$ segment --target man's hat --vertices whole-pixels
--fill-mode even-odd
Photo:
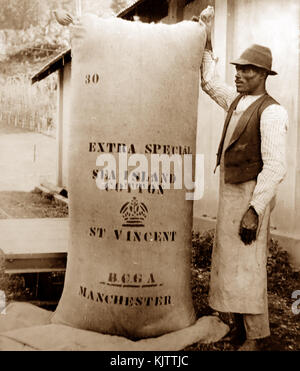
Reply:
[[[259,44],[254,44],[248,48],[241,54],[240,58],[229,63],[236,65],[253,65],[264,69],[267,70],[270,75],[277,75],[277,72],[273,71],[272,70],[272,54],[270,49],[264,46],[258,45]]]

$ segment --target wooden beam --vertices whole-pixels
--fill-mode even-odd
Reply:
[[[64,68],[60,68],[58,74],[58,80],[57,113],[56,133],[57,155],[56,186],[59,187],[63,187],[63,106],[64,98],[63,100],[64,88]]]
[[[228,49],[230,46],[228,42],[228,37],[230,37],[230,32],[228,32],[229,23],[228,14],[228,0],[215,0],[215,13],[214,24],[212,32],[213,45],[216,55],[219,59],[218,64],[218,70],[223,79],[228,82]]]
[[[77,18],[81,17],[82,13],[82,4],[81,0],[75,0],[76,4],[76,17],[79,17]]]
[[[296,49],[296,45],[294,46],[298,54],[298,77],[297,81],[298,87],[298,100],[295,96],[295,102],[298,102],[297,107],[297,120],[295,124],[297,125],[297,153],[296,176],[295,183],[296,181],[295,192],[295,213],[294,221],[295,219],[294,231],[300,234],[300,156],[300,100],[300,32],[298,38],[298,48]],[[300,25],[300,3],[298,3],[298,25]],[[299,254],[300,257],[300,251]]]
[[[227,37],[226,44],[226,82],[232,85],[234,80],[234,70],[230,62],[231,61],[236,57],[233,53],[233,46],[235,41],[234,34],[235,12],[235,6],[234,1],[236,0],[226,0],[227,6],[227,28],[226,39]]]
[[[127,8],[119,12],[116,16],[120,18],[126,18],[126,17],[131,11],[136,9],[138,5],[139,5],[145,2],[147,0],[139,0],[137,1]]]
[[[183,20],[184,14],[185,0],[169,0],[169,10],[168,17],[170,21],[170,23],[175,23],[179,22]]]
[[[42,80],[51,74],[64,67],[65,64],[70,63],[72,58],[71,55],[71,49],[69,49],[61,53],[51,60],[44,66],[43,66],[41,70],[39,71],[31,78],[32,84]]]
[[[184,16],[184,9],[186,4],[185,0],[177,0],[177,22],[179,22],[183,20]]]
[[[5,262],[5,272],[10,274],[15,273],[28,273],[41,272],[62,271],[65,269],[67,256],[69,229],[69,222],[68,218],[45,218],[37,219],[4,219],[0,220],[0,244]]]
[[[64,272],[66,269],[67,253],[59,253],[55,254],[46,254],[38,256],[32,255],[24,257],[16,255],[17,256],[6,256],[5,265],[5,273],[8,274],[38,273],[47,272]]]

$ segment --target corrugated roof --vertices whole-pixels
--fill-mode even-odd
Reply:
[[[31,77],[32,84],[43,79],[59,69],[65,65],[63,64],[70,62],[72,58],[71,55],[71,49],[68,49],[63,52],[54,58],[50,60],[47,64],[42,67],[43,68]],[[137,0],[139,1],[135,1],[130,5],[116,15],[116,17],[122,18],[124,17],[132,10],[137,6],[142,3],[149,0]]]
[[[72,58],[71,57],[71,49],[69,49],[64,51],[52,59],[39,70],[36,74],[32,76],[31,80],[32,84],[45,78],[51,74],[64,66],[65,64],[70,62]]]
[[[137,0],[139,1],[134,1],[130,4],[132,5],[127,6],[124,10],[120,11],[117,15],[117,17],[122,17],[126,15],[137,6],[146,1],[147,0]]]

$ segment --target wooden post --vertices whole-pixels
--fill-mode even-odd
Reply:
[[[300,96],[300,34],[299,32],[298,41],[298,51],[297,49],[298,57],[298,79],[296,80],[298,84],[298,100],[295,96],[295,102],[298,102],[297,108],[298,114],[298,119],[296,123],[297,125],[297,154],[296,158],[297,158],[295,185],[295,202],[294,231],[296,235],[300,236],[300,157],[299,159],[300,153],[300,100],[299,102]],[[298,3],[298,26],[300,23],[300,6]],[[299,261],[300,259],[300,250],[299,252]]]
[[[82,13],[82,5],[81,0],[76,0],[76,17],[81,17]]]
[[[41,120],[39,116],[38,112],[36,112],[37,124],[37,130],[39,134],[41,131]]]
[[[56,186],[61,187],[63,186],[63,87],[64,71],[62,67],[58,73],[58,82],[57,113],[56,133],[57,153],[57,167],[56,182]]]
[[[168,17],[170,21],[170,23],[175,23],[179,22],[183,20],[184,14],[185,0],[169,0],[169,8]]]
[[[223,76],[227,81],[227,69],[228,54],[227,56],[229,44],[228,43],[228,0],[215,0],[215,13],[213,35],[213,43],[215,52],[219,59],[218,66],[219,74]]]

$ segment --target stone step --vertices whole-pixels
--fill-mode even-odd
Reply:
[[[24,273],[45,272],[65,270],[67,254],[68,236],[69,222],[68,218],[44,218],[40,219],[4,219],[0,220],[0,248],[5,256],[5,273]]]

